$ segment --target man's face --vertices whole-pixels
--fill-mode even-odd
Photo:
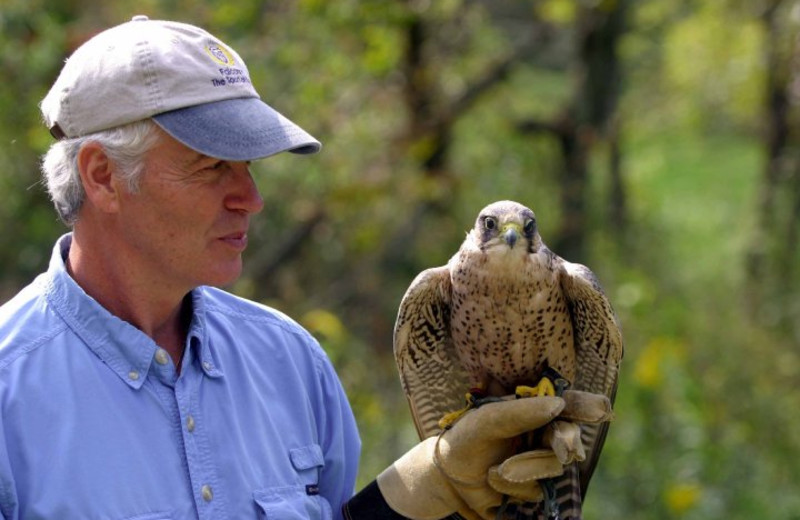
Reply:
[[[157,284],[166,284],[161,289],[189,290],[198,285],[224,285],[233,281],[240,275],[242,267],[241,255],[247,244],[247,233],[250,215],[262,211],[263,201],[249,172],[248,163],[223,161],[199,154],[163,133],[160,142],[147,154],[138,192],[130,193],[125,190],[120,202],[120,229],[130,250],[127,258],[120,258],[141,278]]]

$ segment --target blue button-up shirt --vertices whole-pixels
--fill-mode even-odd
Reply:
[[[67,234],[55,246],[49,270],[0,308],[0,512],[5,520],[34,519],[156,520],[161,519],[298,519],[341,518],[341,505],[352,496],[360,448],[354,417],[334,370],[318,343],[300,326],[276,311],[213,288],[201,287],[191,292],[193,314],[179,376],[169,356],[141,331],[111,314],[76,285],[63,266],[72,238]]]

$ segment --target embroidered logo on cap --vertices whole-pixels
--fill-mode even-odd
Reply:
[[[218,70],[220,77],[211,79],[211,82],[214,87],[222,87],[227,85],[244,84],[250,84],[250,79],[247,75],[245,69],[239,67],[232,52],[223,45],[216,42],[211,42],[205,45],[205,51],[219,67]]]
[[[210,43],[205,46],[205,50],[214,61],[221,65],[230,67],[236,65],[235,60],[230,52],[220,44]]]

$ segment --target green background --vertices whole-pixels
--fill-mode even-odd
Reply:
[[[585,504],[586,518],[677,519],[800,519],[800,345],[797,226],[800,217],[796,103],[800,98],[800,53],[796,42],[800,5],[797,1],[735,0],[364,1],[146,0],[138,1],[0,0],[0,302],[5,301],[46,267],[53,241],[67,229],[58,221],[39,180],[38,160],[51,141],[36,109],[68,54],[93,33],[141,14],[202,25],[235,48],[246,60],[262,98],[323,141],[323,153],[306,158],[284,153],[252,167],[267,205],[254,222],[243,277],[230,290],[284,310],[315,333],[335,364],[354,407],[364,441],[360,487],[416,441],[392,357],[392,328],[400,299],[413,277],[425,267],[441,265],[454,253],[481,207],[496,199],[515,199],[536,210],[544,242],[571,260],[586,263],[598,274],[622,321],[626,347],[613,425]],[[588,25],[622,10],[627,22],[613,46],[619,69],[619,89],[601,125],[586,115],[580,100],[591,99],[600,86],[586,83],[586,52],[604,47],[602,41],[580,46]],[[578,241],[564,236],[573,213],[562,201],[569,189],[556,124],[568,124],[585,148],[586,175],[577,192],[582,205]],[[549,129],[529,134],[519,130],[524,121],[535,121]],[[782,127],[785,137],[771,153],[768,140]],[[770,113],[770,95],[778,92],[786,104]],[[625,198],[613,196],[620,180]]]

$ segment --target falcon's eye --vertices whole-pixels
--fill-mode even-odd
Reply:
[[[486,217],[484,221],[484,225],[487,230],[493,230],[497,228],[497,222],[495,218],[491,217]]]
[[[527,234],[532,234],[535,229],[536,223],[535,225],[535,220],[531,219],[528,219],[524,226],[524,232]]]

